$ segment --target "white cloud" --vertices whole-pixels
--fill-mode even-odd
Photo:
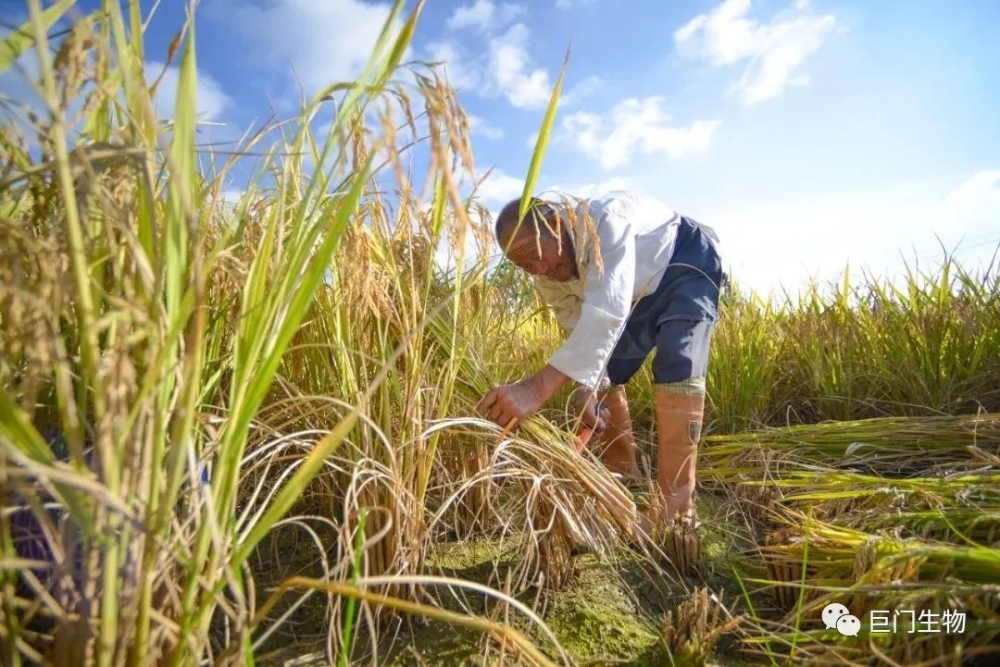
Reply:
[[[458,90],[469,90],[478,91],[484,84],[484,78],[482,68],[465,56],[458,44],[450,41],[431,42],[427,47],[427,60],[431,62],[440,62],[449,83]]]
[[[450,83],[456,88],[486,98],[506,97],[513,106],[524,109],[539,109],[547,106],[554,87],[554,80],[546,69],[535,66],[528,51],[530,31],[524,23],[517,23],[501,34],[492,35],[483,49],[481,42],[473,50],[454,39],[431,42],[424,49],[427,61],[443,63],[444,71]],[[563,108],[575,105],[598,92],[604,83],[600,77],[590,76],[568,88],[564,88],[560,103]]]
[[[569,9],[583,5],[593,4],[596,0],[556,0],[555,7],[559,9]]]
[[[467,114],[470,132],[475,135],[479,135],[489,139],[499,139],[503,137],[504,133],[502,129],[490,123],[481,117],[470,114]]]
[[[476,0],[473,4],[459,6],[448,20],[446,24],[449,29],[456,30],[468,27],[474,27],[484,32],[502,27],[514,19],[527,13],[525,6],[508,3],[496,3],[491,0]]]
[[[557,193],[562,193],[574,197],[584,198],[595,197],[612,191],[625,190],[636,192],[641,192],[641,190],[630,177],[615,176],[601,181],[579,184],[566,187],[555,185],[545,190]]]
[[[714,66],[725,66],[745,62],[742,75],[734,87],[743,104],[750,106],[781,95],[789,85],[808,85],[809,77],[797,72],[807,56],[817,51],[838,24],[834,15],[817,16],[810,13],[808,0],[796,0],[793,5],[766,23],[747,17],[752,0],[725,0],[710,13],[698,15],[674,33],[674,40],[680,57],[705,61]]]
[[[948,198],[949,207],[959,219],[978,218],[984,219],[992,217],[995,222],[1000,223],[1000,170],[982,170],[973,174],[965,181],[950,192]]]
[[[350,80],[357,77],[372,54],[374,46],[391,10],[390,4],[363,2],[359,0],[270,0],[262,7],[231,1],[215,4],[215,13],[238,31],[252,48],[250,54],[263,58],[273,70],[298,76],[307,91],[312,92],[332,83]]]
[[[168,67],[164,73],[164,63],[149,60],[146,64],[146,78],[151,82],[162,75],[153,100],[157,117],[161,119],[173,118],[175,112],[177,89],[179,78],[179,69],[174,66]],[[199,70],[197,74],[196,103],[196,112],[200,121],[217,121],[232,102],[231,98],[223,91],[219,83],[210,76]]]
[[[822,284],[840,277],[849,264],[852,276],[860,280],[862,268],[877,279],[902,280],[907,266],[934,273],[947,251],[968,271],[982,270],[988,265],[1000,243],[1000,171],[982,171],[960,179],[935,179],[864,192],[833,193],[819,200],[779,201],[751,209],[733,210],[702,220],[720,233],[722,258],[742,286],[764,293],[784,286],[796,291],[811,277]]]
[[[524,179],[514,177],[494,168],[480,184],[476,192],[478,200],[486,204],[504,204],[522,195],[525,183]],[[477,180],[482,178],[483,174],[479,174]]]
[[[697,120],[687,126],[678,127],[668,125],[672,118],[663,110],[664,99],[660,97],[630,98],[620,102],[607,114],[580,112],[566,116],[562,123],[563,130],[581,151],[590,157],[598,160],[603,168],[610,169],[626,165],[637,151],[648,154],[662,152],[674,160],[690,153],[706,150],[712,135],[720,122],[716,120]]]
[[[552,93],[553,84],[546,70],[532,67],[527,48],[529,29],[523,24],[515,24],[502,36],[492,40],[490,46],[489,67],[494,83],[513,106],[526,109],[534,109],[546,106]]]
[[[963,252],[973,253],[984,259],[995,251],[1000,243],[1000,170],[983,170],[973,174],[949,193],[945,201],[942,222],[946,224],[957,248]]]
[[[242,198],[246,195],[247,191],[246,189],[237,187],[226,187],[221,190],[220,195],[222,201],[229,205],[234,206],[238,204]]]
[[[560,98],[560,107],[567,107],[576,105],[582,100],[595,94],[600,91],[605,82],[600,77],[591,75],[586,78],[582,81],[566,90],[564,90]]]

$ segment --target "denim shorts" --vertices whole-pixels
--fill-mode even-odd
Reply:
[[[633,303],[633,308],[607,366],[608,379],[614,384],[625,384],[641,367],[651,351],[655,348],[656,353],[652,363],[652,373],[655,384],[678,382],[707,375],[711,336],[718,317],[718,306],[720,291],[725,278],[719,254],[705,232],[688,218],[682,217],[679,226],[673,256],[655,291]]]

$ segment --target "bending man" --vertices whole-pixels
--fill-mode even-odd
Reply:
[[[652,369],[655,385],[656,421],[658,437],[657,480],[666,520],[692,516],[696,458],[703,420],[710,339],[717,318],[719,291],[724,276],[713,230],[676,213],[656,200],[620,190],[575,206],[532,199],[525,219],[518,220],[520,199],[505,205],[496,222],[496,237],[507,258],[534,277],[534,282],[568,337],[543,368],[524,380],[492,389],[477,406],[479,412],[504,427],[512,427],[535,412],[565,383],[575,382],[574,396],[583,423],[594,430],[601,460],[612,471],[627,477],[640,476],[624,387],[655,347]]]

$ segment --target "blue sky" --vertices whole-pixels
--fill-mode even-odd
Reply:
[[[427,0],[411,57],[448,61],[447,71],[473,121],[477,171],[495,170],[479,194],[492,211],[519,192],[548,97],[571,40],[572,54],[557,129],[542,173],[543,186],[583,196],[613,187],[643,191],[719,231],[725,262],[741,282],[758,290],[800,285],[807,277],[833,278],[849,263],[881,275],[899,274],[904,258],[929,268],[942,256],[937,237],[971,267],[989,261],[1000,242],[1000,61],[1000,4],[993,0],[808,0],[540,0],[525,2]],[[202,77],[199,107],[207,119],[224,124],[233,136],[268,117],[272,107],[285,116],[295,108],[301,84],[307,92],[357,73],[388,13],[388,4],[355,0],[202,0],[198,10],[198,63]],[[184,14],[184,2],[162,2],[147,37],[147,59],[160,62]],[[5,17],[25,12],[23,3],[0,1]],[[20,90],[9,75],[0,80],[0,90],[14,97]]]

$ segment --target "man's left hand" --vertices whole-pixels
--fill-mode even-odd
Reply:
[[[529,379],[498,387],[490,391],[476,407],[477,413],[493,421],[506,429],[512,428],[533,414],[541,407],[545,400],[535,382]]]
[[[583,388],[577,388],[574,392],[573,397],[576,404],[578,416],[583,426],[593,431],[594,436],[601,437],[610,419],[610,414],[608,409],[603,403],[599,402],[597,397],[593,392]]]

